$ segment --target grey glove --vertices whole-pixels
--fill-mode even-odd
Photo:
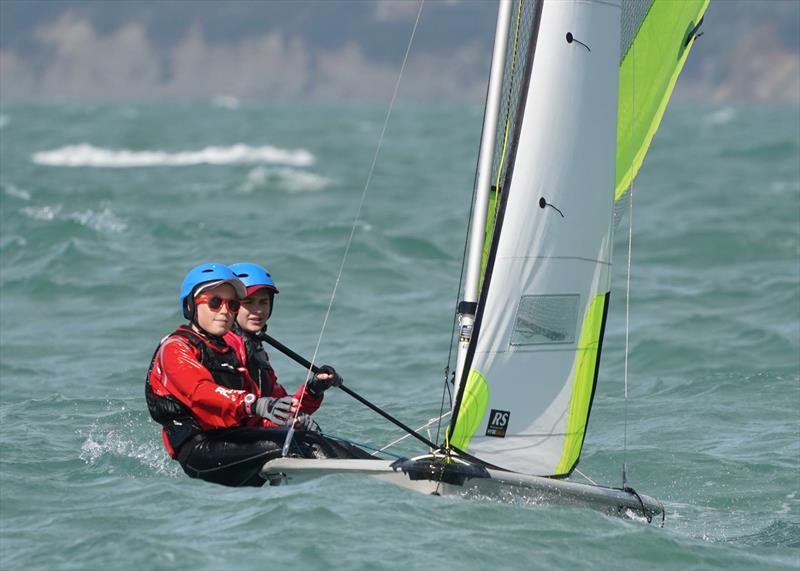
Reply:
[[[263,417],[277,425],[281,426],[286,424],[290,416],[293,397],[289,396],[279,398],[265,397],[260,398],[256,401],[254,409],[256,415]]]
[[[312,417],[312,416],[304,413],[300,413],[297,417],[294,424],[295,429],[302,430],[319,433],[321,430],[318,424]]]
[[[328,365],[323,365],[319,370],[319,372],[308,382],[307,386],[309,391],[312,396],[317,397],[319,396],[328,389],[333,386],[340,386],[344,383],[342,377],[336,372],[334,368]],[[327,375],[327,378],[323,379],[319,378],[321,374]]]

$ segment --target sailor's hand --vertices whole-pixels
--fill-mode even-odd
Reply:
[[[263,397],[258,399],[255,404],[254,408],[256,415],[265,418],[275,424],[281,426],[286,424],[290,416],[293,403],[293,397],[289,396],[279,398]]]
[[[308,383],[308,388],[312,396],[319,396],[328,389],[334,386],[338,387],[343,384],[343,378],[336,372],[334,368],[328,365],[323,365],[319,370],[319,371]]]
[[[297,430],[302,430],[320,433],[320,428],[318,424],[312,417],[312,416],[304,413],[300,413],[296,418],[294,424],[294,428]]]

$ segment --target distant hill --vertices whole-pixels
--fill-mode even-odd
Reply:
[[[185,0],[89,2],[72,0],[50,1],[0,0],[0,99],[150,99],[205,98],[221,95],[264,101],[385,101],[392,90],[418,6],[416,2],[391,0],[359,1],[342,0],[209,2]],[[676,90],[677,98],[708,101],[800,102],[800,2],[793,0],[713,0],[704,25],[705,33],[698,41]],[[483,0],[430,0],[426,3],[400,95],[404,100],[481,102],[484,95],[497,4]]]

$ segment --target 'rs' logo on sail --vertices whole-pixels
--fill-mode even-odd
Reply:
[[[489,421],[486,432],[486,436],[501,437],[505,437],[510,417],[510,411],[505,411],[492,409],[489,417]]]

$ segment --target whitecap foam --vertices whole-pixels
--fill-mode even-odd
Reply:
[[[786,502],[783,502],[780,509],[775,512],[778,514],[786,514],[791,512],[791,508],[792,500],[795,500],[796,496],[796,492],[793,492],[785,496]]]
[[[236,97],[228,95],[217,95],[212,98],[211,102],[214,107],[230,110],[235,110],[239,109],[240,105],[240,101]]]
[[[116,233],[122,232],[127,228],[127,224],[112,211],[108,208],[98,211],[90,209],[62,214],[62,205],[55,206],[31,206],[21,209],[22,213],[35,220],[46,221],[52,221],[56,219],[72,221],[99,232]]]
[[[0,114],[0,129],[5,128],[10,122],[10,117],[6,115]]]
[[[41,206],[39,207],[25,207],[20,211],[24,214],[35,220],[50,221],[54,220],[61,210],[61,206]]]
[[[97,212],[90,209],[82,212],[76,212],[66,215],[66,219],[71,220],[99,232],[107,232],[118,233],[123,231],[128,227],[122,219],[121,219],[109,209],[106,208],[101,211]]]
[[[253,169],[248,173],[246,181],[241,186],[242,192],[251,192],[256,189],[273,183],[277,186],[290,192],[322,191],[332,183],[331,179],[318,174],[286,167],[274,168],[267,168],[260,166]]]
[[[82,444],[79,456],[82,461],[89,465],[95,464],[105,455],[116,457],[130,458],[137,461],[142,465],[160,474],[171,475],[177,475],[178,471],[169,458],[164,452],[162,447],[155,443],[139,443],[135,442],[132,435],[114,430],[110,430],[104,433],[97,427],[93,427],[91,433]]]
[[[159,439],[141,441],[138,435],[141,422],[137,417],[129,416],[123,412],[122,419],[117,416],[114,420],[114,427],[109,427],[107,419],[101,419],[91,424],[87,430],[81,429],[77,434],[85,439],[80,447],[79,458],[88,465],[93,465],[105,457],[118,458],[128,458],[136,461],[146,468],[160,474],[177,476],[179,472],[178,466],[168,457]]]
[[[8,184],[3,185],[3,187],[5,194],[11,197],[18,198],[26,201],[30,200],[31,196],[29,192],[23,189],[21,189],[12,184],[8,183]]]
[[[315,159],[313,155],[305,149],[289,150],[270,146],[252,147],[242,144],[225,147],[212,146],[196,151],[167,152],[163,151],[138,151],[126,149],[111,149],[85,144],[71,145],[51,150],[34,153],[32,159],[34,163],[46,166],[119,168],[172,166],[217,165],[260,163],[271,163],[302,167],[312,165]]]
[[[736,110],[732,107],[727,106],[716,110],[711,113],[704,118],[705,124],[713,126],[720,126],[731,122],[736,116]]]

